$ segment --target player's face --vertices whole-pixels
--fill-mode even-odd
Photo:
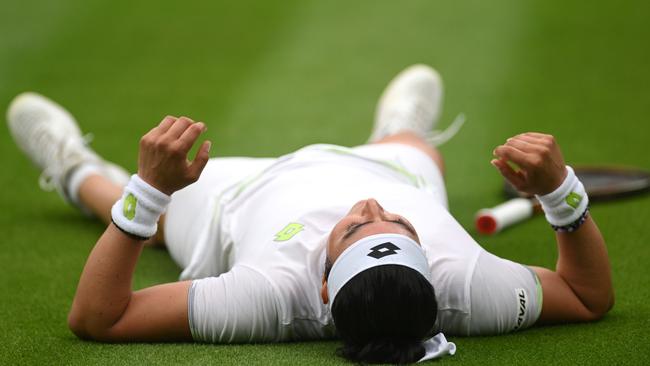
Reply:
[[[341,253],[351,245],[357,241],[367,236],[384,233],[394,233],[407,236],[420,244],[419,238],[415,230],[408,220],[399,215],[388,212],[383,209],[375,199],[368,199],[360,201],[353,206],[346,216],[339,221],[331,231],[327,246],[327,257],[330,262],[334,263]],[[324,303],[328,303],[327,280],[324,275],[322,281],[321,296]]]
[[[331,232],[328,242],[327,255],[332,264],[344,250],[357,241],[367,236],[383,233],[394,233],[407,236],[419,243],[419,239],[415,230],[408,220],[399,215],[388,212],[383,209],[375,199],[369,199],[360,201],[353,206],[346,216],[337,223]]]

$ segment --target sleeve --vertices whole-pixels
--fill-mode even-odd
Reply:
[[[496,256],[483,250],[479,257],[472,278],[470,286],[471,305],[470,318],[470,335],[491,335],[512,332],[532,326],[538,320],[542,307],[542,297],[541,286],[536,274],[528,267]]]
[[[216,277],[209,277],[193,281],[188,295],[188,315],[191,332],[194,340],[200,342],[223,343],[265,342],[277,340],[279,333],[278,310],[275,292],[269,280],[261,274],[250,268],[234,266],[230,271]]]

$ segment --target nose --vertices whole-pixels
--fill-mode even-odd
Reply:
[[[384,211],[383,209],[375,199],[371,198],[365,201],[363,209],[363,215],[369,218],[370,219],[380,219],[382,216]]]

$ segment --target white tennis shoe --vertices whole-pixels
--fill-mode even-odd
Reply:
[[[128,173],[122,168],[104,160],[91,149],[87,145],[90,139],[90,135],[83,136],[73,116],[61,106],[41,95],[30,92],[26,92],[17,96],[11,103],[7,112],[7,121],[10,132],[17,144],[42,172],[39,181],[40,187],[47,191],[56,190],[66,201],[78,205],[71,198],[71,194],[67,190],[67,180],[71,172],[76,168],[86,163],[91,163],[97,166],[101,174],[116,184],[125,185],[130,178]]]
[[[455,135],[465,121],[462,114],[457,117],[449,128],[443,132],[433,130],[440,116],[443,97],[443,86],[439,74],[431,67],[421,64],[417,64],[407,68],[398,74],[388,85],[384,91],[377,105],[373,130],[369,139],[370,144],[387,136],[404,131],[411,131],[424,138],[433,145],[441,145]]]

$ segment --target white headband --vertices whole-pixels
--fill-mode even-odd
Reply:
[[[354,243],[349,247],[338,257],[331,270],[327,282],[329,301],[330,308],[338,292],[349,280],[365,270],[374,267],[384,265],[401,265],[414,269],[431,282],[431,273],[422,247],[405,235],[383,233],[366,237]],[[455,343],[448,342],[442,333],[422,342],[426,355],[416,362],[421,362],[449,355],[454,355],[456,351]]]
[[[405,235],[383,233],[366,237],[354,243],[342,252],[334,264],[327,280],[329,303],[331,307],[338,292],[347,282],[358,274],[370,268],[383,265],[401,265],[414,269],[431,282],[431,273],[422,247]]]

